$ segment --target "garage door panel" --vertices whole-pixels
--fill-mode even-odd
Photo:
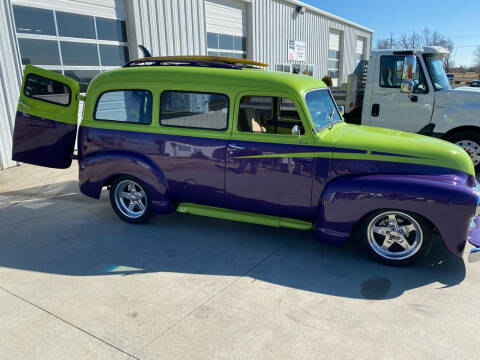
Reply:
[[[230,0],[208,0],[206,3],[206,24],[207,32],[218,33],[239,36],[246,36],[247,22],[245,5],[242,2]]]

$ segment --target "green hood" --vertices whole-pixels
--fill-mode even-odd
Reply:
[[[358,159],[384,161],[417,164],[434,166],[457,170],[471,175],[475,175],[473,163],[467,153],[459,147],[449,142],[421,135],[383,128],[353,125],[349,124],[340,124],[333,129],[336,139],[334,142],[335,149],[334,158],[343,159]],[[349,149],[366,150],[367,153],[352,154],[339,149]]]

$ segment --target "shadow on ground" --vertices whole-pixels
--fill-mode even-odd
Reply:
[[[454,286],[463,281],[466,273],[464,261],[449,254],[437,235],[432,251],[426,259],[409,268],[396,268],[379,265],[367,258],[356,244],[350,243],[340,249],[316,243],[311,233],[239,223],[175,213],[170,215],[154,217],[148,225],[130,225],[119,220],[110,208],[105,190],[100,201],[88,198],[78,193],[78,182],[70,181],[42,187],[0,193],[0,215],[9,226],[4,226],[0,235],[0,267],[74,276],[168,272],[233,276],[247,275],[255,279],[298,289],[342,297],[366,299],[390,299],[400,296],[403,292],[437,282],[439,288]]]

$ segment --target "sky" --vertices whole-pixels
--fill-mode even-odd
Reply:
[[[413,31],[422,32],[425,27],[433,31],[437,30],[455,42],[455,48],[452,52],[455,66],[472,66],[474,61],[473,53],[476,47],[480,45],[480,0],[420,0],[414,1],[360,0],[303,0],[303,2],[372,29],[375,31],[373,45],[376,45],[376,39],[390,37],[391,31],[397,39],[401,33],[409,33]],[[409,5],[411,11],[406,10]]]

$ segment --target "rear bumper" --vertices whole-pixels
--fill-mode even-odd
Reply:
[[[478,215],[473,218],[467,239],[470,244],[474,246],[474,248],[470,250],[469,259],[468,257],[469,262],[476,262],[480,261],[480,215],[479,217]]]

